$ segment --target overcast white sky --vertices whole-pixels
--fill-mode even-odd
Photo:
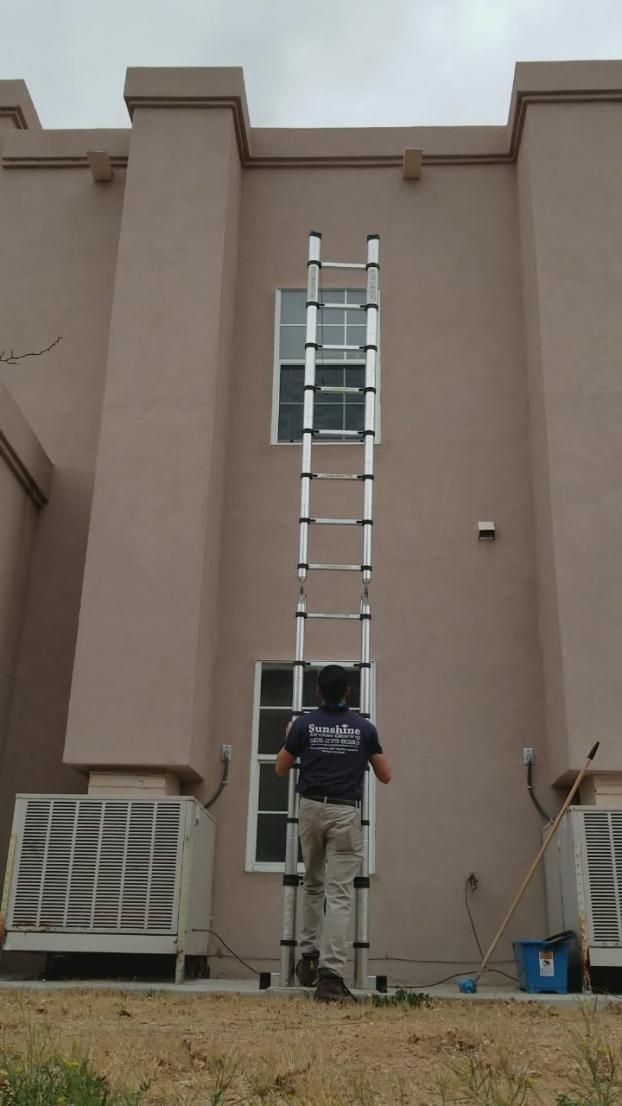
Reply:
[[[622,0],[16,0],[0,0],[0,77],[24,77],[45,127],[128,126],[128,119],[121,95],[126,66],[243,66],[252,124],[259,126],[472,124],[505,123],[515,60],[530,60],[622,57]]]

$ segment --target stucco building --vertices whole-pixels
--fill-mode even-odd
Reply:
[[[0,81],[0,592],[0,863],[6,854],[15,793],[184,793],[206,799],[219,783],[221,743],[234,746],[229,784],[213,808],[217,823],[213,926],[236,950],[259,967],[277,967],[286,793],[271,771],[291,695],[296,581],[303,298],[307,232],[322,230],[327,256],[363,260],[366,233],[381,235],[380,423],[376,459],[373,655],[376,717],[395,774],[391,786],[376,796],[371,958],[395,980],[424,981],[478,958],[464,907],[464,880],[474,872],[480,884],[470,901],[483,941],[491,936],[540,839],[542,823],[528,796],[521,750],[534,747],[540,800],[554,810],[594,739],[602,741],[596,772],[582,800],[615,802],[622,791],[622,604],[619,600],[622,553],[622,62],[518,64],[507,126],[268,131],[251,127],[239,69],[129,69],[125,89],[127,130],[42,130],[23,81]],[[357,657],[357,640],[348,626],[336,628],[330,651],[309,629],[308,656],[318,661]],[[545,934],[543,881],[530,890],[510,935]],[[334,273],[324,283],[344,299],[343,335],[357,340],[344,305],[360,296],[360,283]],[[324,605],[350,606],[358,593],[326,575],[319,593]],[[326,468],[356,471],[353,446],[325,443]],[[355,403],[324,412],[336,435],[360,416]],[[214,938],[214,974],[241,972]],[[357,359],[331,361],[332,378],[357,380]],[[494,520],[496,541],[477,540],[480,520]],[[421,175],[408,174],[413,162],[422,149]],[[327,514],[335,488],[320,489]]]

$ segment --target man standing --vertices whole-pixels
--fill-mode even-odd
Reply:
[[[275,769],[278,776],[286,776],[296,760],[301,760],[297,791],[300,795],[299,832],[305,870],[300,960],[295,968],[302,986],[317,986],[315,999],[326,1002],[354,1002],[355,998],[345,985],[346,941],[351,912],[354,880],[359,871],[362,855],[360,812],[364,775],[368,762],[381,783],[390,783],[391,773],[374,724],[348,708],[350,689],[345,668],[330,664],[319,673],[317,694],[322,704],[319,709],[299,717],[289,725],[284,747],[278,754]]]

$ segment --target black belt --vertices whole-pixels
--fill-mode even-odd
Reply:
[[[302,793],[302,797],[310,800],[327,804],[352,807],[353,808],[357,808],[361,805],[359,801],[342,798],[334,798],[327,795],[313,792],[306,792]]]

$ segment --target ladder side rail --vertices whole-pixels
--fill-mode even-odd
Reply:
[[[305,659],[304,655],[307,603],[304,588],[307,573],[308,555],[309,513],[315,386],[316,379],[317,323],[321,244],[321,235],[313,231],[309,236],[309,245],[307,269],[307,292],[304,387],[299,537],[299,558],[298,571],[300,591],[296,612],[296,648],[293,678],[292,713],[295,718],[302,714]],[[295,952],[297,943],[296,928],[298,878],[298,826],[299,802],[296,789],[297,771],[295,767],[289,772],[285,866],[283,878],[283,906],[281,948],[280,986],[291,986],[294,980]]]
[[[372,557],[374,454],[376,423],[377,354],[378,338],[379,290],[379,240],[377,235],[368,236],[367,282],[365,403],[364,440],[363,573],[363,594],[361,600],[361,683],[360,708],[363,715],[369,717],[371,712],[371,608],[368,591],[372,570]],[[359,875],[355,880],[355,912],[354,977],[355,987],[365,990],[368,986],[369,970],[369,923],[370,781],[370,769],[364,775],[361,811],[362,857]]]

